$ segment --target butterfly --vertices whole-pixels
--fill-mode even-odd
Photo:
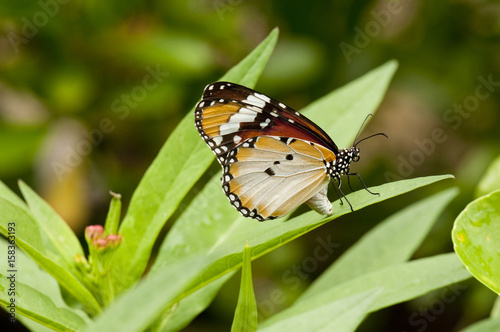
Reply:
[[[327,133],[309,119],[286,105],[258,92],[238,84],[223,81],[207,85],[200,100],[195,109],[195,125],[201,137],[214,153],[223,170],[222,187],[231,204],[244,216],[262,221],[283,216],[299,205],[305,203],[318,213],[328,215],[332,213],[332,205],[327,196],[328,185],[331,180],[338,180],[338,189],[353,210],[351,205],[341,190],[341,175],[357,175],[367,192],[377,195],[368,190],[358,173],[350,173],[350,164],[359,160],[360,154],[357,144],[364,140],[377,135],[386,135],[382,133],[375,134],[356,142],[348,149],[339,149]],[[341,205],[343,199],[339,196]]]

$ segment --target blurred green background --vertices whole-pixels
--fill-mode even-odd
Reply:
[[[384,131],[391,139],[376,138],[363,143],[361,161],[354,166],[369,186],[403,178],[450,173],[456,175],[456,180],[421,190],[357,212],[324,226],[253,262],[254,280],[261,318],[265,318],[287,306],[332,262],[370,228],[399,209],[446,186],[455,185],[461,187],[461,195],[448,209],[418,252],[417,258],[452,251],[450,235],[453,220],[474,196],[475,187],[491,161],[499,154],[500,50],[500,2],[484,0],[428,1],[278,1],[208,0],[127,2],[109,1],[48,0],[34,1],[0,1],[0,178],[11,188],[17,191],[17,179],[23,179],[46,199],[80,235],[85,225],[103,223],[109,203],[109,189],[122,194],[125,207],[142,176],[173,129],[199,99],[205,85],[214,81],[246,55],[276,26],[281,30],[278,45],[256,88],[298,110],[317,98],[347,83],[390,59],[398,59],[400,66],[383,103],[363,135]],[[373,314],[360,327],[358,331],[456,331],[488,315],[496,296],[473,279],[453,288],[454,299],[444,303],[442,290]],[[229,330],[237,299],[239,279],[237,274],[224,287],[213,303],[186,331],[212,331]],[[322,240],[338,244],[328,259],[313,267],[303,266]],[[290,284],[289,275],[299,276],[301,282]],[[348,147],[351,142],[337,142],[340,147]],[[213,164],[213,172],[219,172],[218,165]]]

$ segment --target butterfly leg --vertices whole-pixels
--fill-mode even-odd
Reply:
[[[356,191],[352,188],[350,181],[350,179],[349,175],[351,174],[346,174],[348,175],[347,178],[348,185],[351,191],[352,192]]]
[[[340,177],[336,177],[336,178],[338,182],[338,186],[335,186],[334,184],[335,192],[336,192],[338,196],[340,201],[340,205],[343,205],[342,197],[346,200],[349,205],[352,212],[354,212],[353,208],[351,204],[341,189],[341,181]]]
[[[363,186],[365,190],[369,192],[370,194],[375,195],[380,195],[380,193],[375,193],[369,190],[362,179],[359,173],[348,173],[347,176],[348,176],[348,180],[349,180],[349,176],[353,176],[356,175],[359,179]]]
[[[337,187],[334,185],[333,186],[333,187],[339,199],[339,204],[342,205],[343,205],[342,197],[341,197],[339,192],[338,191]]]

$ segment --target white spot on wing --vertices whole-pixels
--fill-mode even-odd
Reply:
[[[266,122],[261,122],[260,124],[261,128],[265,128],[271,121],[268,117],[265,121]]]
[[[269,103],[271,102],[270,98],[262,94],[258,93],[254,93],[254,95],[263,100]]]
[[[236,145],[237,144],[241,141],[242,138],[240,136],[236,135],[233,137],[233,140]]]
[[[260,112],[258,112],[247,108],[241,107],[238,111],[238,113],[250,115],[254,115],[255,117],[255,115]]]
[[[280,102],[279,105],[280,107],[285,109],[286,107],[286,105]]]
[[[220,135],[224,136],[225,135],[234,133],[238,131],[239,131],[240,124],[238,123],[231,122],[223,124],[219,127]]]
[[[213,140],[217,146],[220,145],[223,139],[223,137],[221,136],[217,136],[213,138]]]
[[[256,115],[253,111],[251,114],[237,112],[230,117],[228,123],[232,123],[249,122],[254,122],[255,120]]]
[[[247,97],[248,98],[242,101],[251,105],[258,106],[256,107],[262,108],[265,106],[266,102],[263,100],[258,98],[253,95],[250,95]]]

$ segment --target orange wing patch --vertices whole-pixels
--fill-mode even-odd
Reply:
[[[239,106],[232,104],[227,104],[225,105],[213,106],[205,108],[203,113],[202,126],[205,133],[211,137],[220,136],[220,131],[219,129],[222,124],[228,123],[231,117],[238,112]]]

